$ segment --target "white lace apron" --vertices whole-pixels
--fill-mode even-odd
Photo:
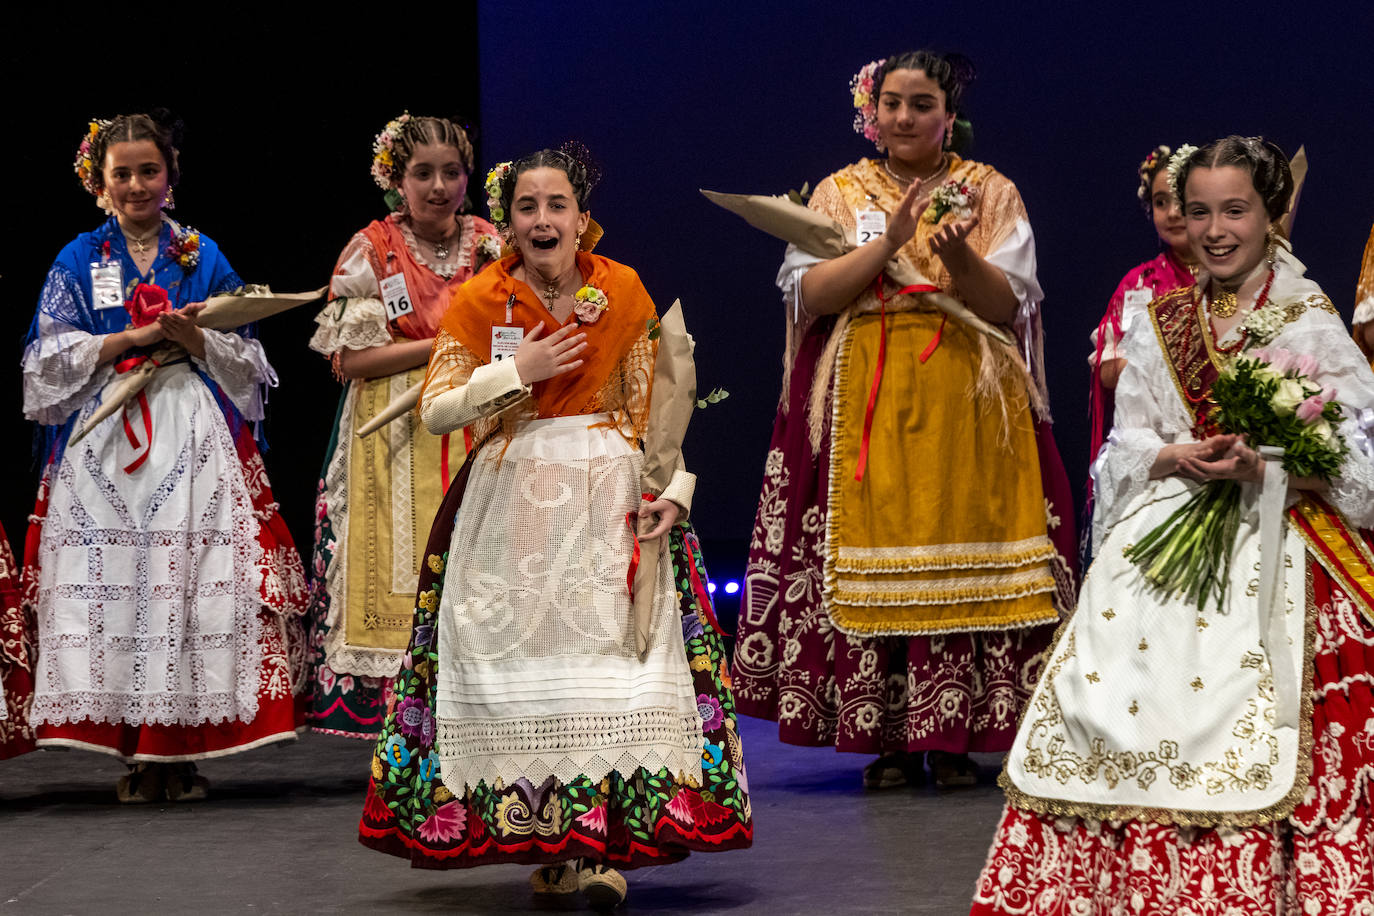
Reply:
[[[588,427],[610,420],[605,414],[530,421],[522,425],[503,452],[499,440],[478,453],[454,530],[439,613],[438,752],[446,783],[452,788],[527,778],[537,785],[551,775],[566,783],[583,774],[596,783],[613,771],[631,775],[640,766],[700,778],[703,740],[683,639],[665,537],[644,548],[662,550],[649,653],[643,662],[636,653],[627,580],[634,540],[625,518],[640,505],[641,454],[612,429]]]
[[[50,500],[41,535],[38,619],[39,647],[32,721],[188,725],[255,718],[260,677],[260,548],[252,502],[228,427],[209,389],[186,363],[161,368],[144,390],[152,417],[152,452],[141,466],[127,474],[124,469],[142,451],[130,444],[119,412],[104,421],[82,441],[66,450],[50,482]],[[137,399],[127,407],[130,424],[141,446],[146,433]],[[86,417],[99,401],[91,400],[80,415]]]

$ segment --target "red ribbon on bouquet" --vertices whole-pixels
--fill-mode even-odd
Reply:
[[[125,473],[131,473],[138,469],[148,458],[151,450],[153,430],[151,413],[145,392],[140,390],[137,395],[137,403],[143,416],[144,436],[145,442],[141,445],[129,418],[127,403],[121,413],[124,432],[131,447],[142,452],[132,462],[123,468]],[[132,370],[147,362],[151,362],[155,365],[160,365],[149,356],[141,355],[120,361],[114,368],[119,375]]]
[[[638,534],[638,511],[631,511],[626,514],[626,524],[631,533],[633,546],[631,560],[629,566],[627,578],[627,585],[631,601],[633,603],[634,581],[641,558],[641,552]],[[654,501],[656,497],[649,494],[641,494],[643,501]]]
[[[872,423],[885,362],[886,350],[886,323],[885,308],[888,298],[884,293],[882,285],[883,276],[875,279],[875,290],[880,303],[880,323],[881,333],[878,357],[866,407],[859,455],[854,480],[861,482],[865,473],[870,445]],[[938,292],[939,288],[929,284],[912,284],[897,291],[894,296],[916,293]],[[939,344],[945,322],[943,318],[941,324],[931,342],[920,355],[920,362],[925,363]]]

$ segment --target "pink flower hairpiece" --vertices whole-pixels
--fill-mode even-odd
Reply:
[[[876,93],[880,87],[874,85],[876,74],[885,61],[884,58],[875,60],[864,66],[851,78],[850,87],[856,112],[853,123],[854,130],[874,143],[881,152],[886,147],[881,141],[877,125],[876,108]]]

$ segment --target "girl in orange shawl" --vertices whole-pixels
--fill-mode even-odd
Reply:
[[[655,351],[655,307],[633,269],[579,249],[590,222],[585,203],[593,181],[581,153],[546,150],[494,169],[487,182],[495,221],[510,219],[515,250],[458,290],[435,341],[420,412],[431,433],[471,426],[478,445],[452,486],[432,529],[417,597],[411,641],[375,757],[361,828],[361,842],[424,867],[463,867],[500,861],[540,864],[530,879],[537,894],[583,891],[596,906],[623,901],[627,884],[616,870],[678,861],[689,852],[739,848],[752,842],[752,820],[720,633],[708,600],[699,549],[684,525],[695,478],[679,470],[662,493],[642,495],[640,442],[648,416]],[[662,552],[647,649],[637,648],[628,586],[642,550]],[[635,515],[657,517],[657,526],[636,541]]]

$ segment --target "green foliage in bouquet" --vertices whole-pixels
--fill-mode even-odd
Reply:
[[[1309,357],[1296,357],[1284,350],[1258,350],[1235,358],[1220,373],[1210,392],[1218,408],[1217,425],[1223,433],[1243,435],[1250,447],[1272,446],[1284,449],[1282,464],[1289,475],[1329,480],[1339,473],[1348,448],[1335,429],[1343,413],[1333,391],[1324,391],[1309,378],[1317,363]],[[1224,604],[1240,516],[1241,484],[1235,480],[1213,480],[1204,484],[1166,520],[1125,551],[1126,558],[1140,566],[1147,581],[1171,595],[1178,595],[1202,611],[1211,597],[1219,611]]]

